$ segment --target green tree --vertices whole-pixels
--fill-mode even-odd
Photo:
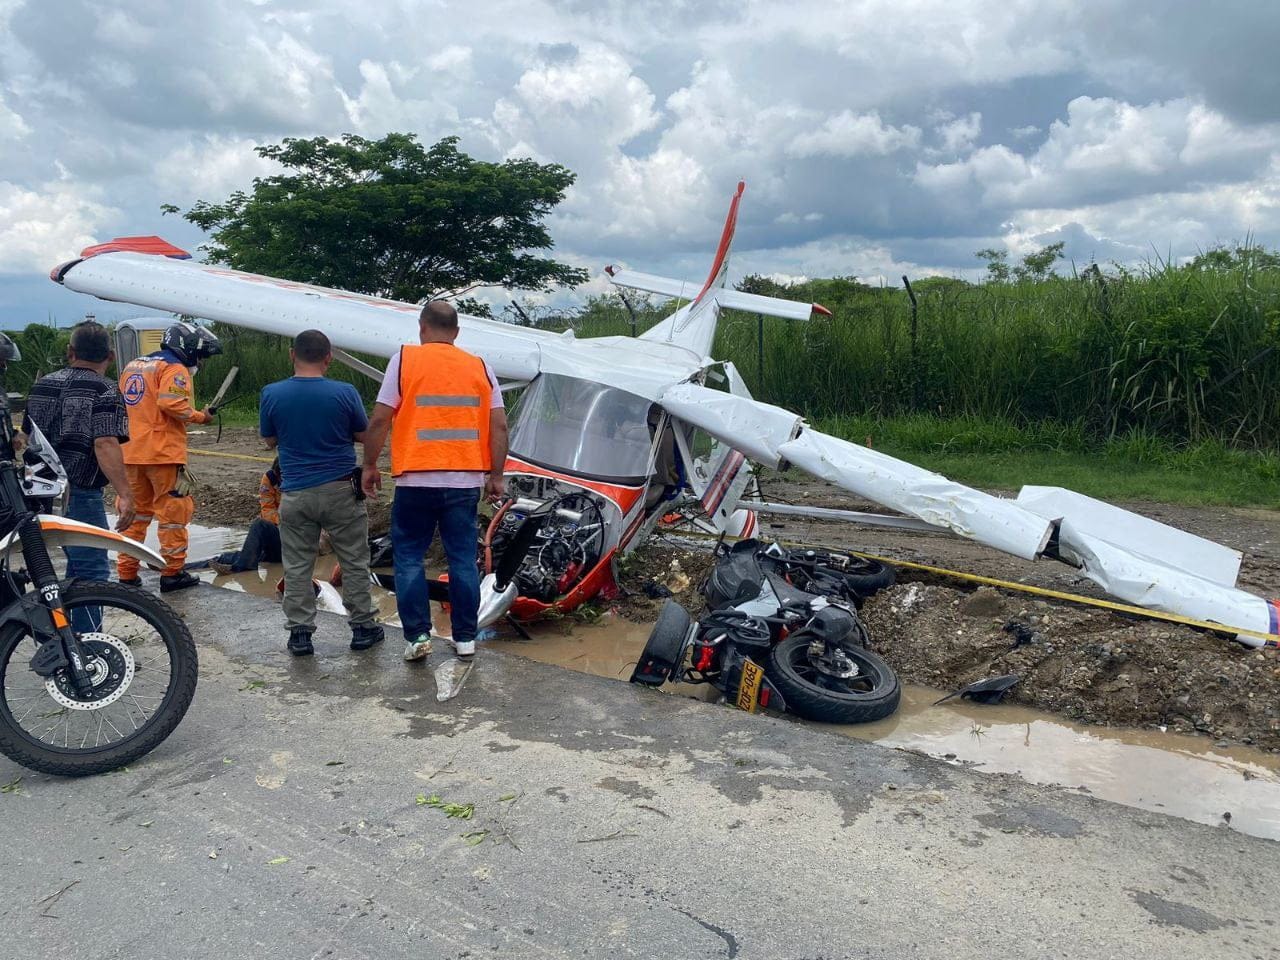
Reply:
[[[1227,271],[1242,267],[1255,270],[1274,270],[1280,268],[1280,254],[1247,241],[1232,248],[1224,246],[1213,247],[1197,255],[1189,264],[1192,269],[1222,271]]]
[[[998,283],[1006,283],[1010,281],[1012,273],[1007,261],[1007,252],[993,248],[986,248],[976,252],[975,256],[979,259],[985,261],[987,265],[987,282]]]
[[[255,179],[250,192],[238,191],[221,203],[199,201],[183,216],[212,235],[208,259],[242,270],[411,302],[462,293],[481,285],[537,290],[585,282],[587,272],[538,255],[554,246],[543,222],[576,178],[566,167],[521,158],[498,163],[477,161],[457,149],[457,138],[449,137],[426,149],[413,135],[393,133],[375,141],[348,134],[339,140],[291,138],[255,149],[260,156],[277,161],[287,172]]]
[[[1013,273],[1018,280],[1040,281],[1048,278],[1055,262],[1062,258],[1065,245],[1065,241],[1059,241],[1041,248],[1038,252],[1026,254],[1022,259],[1021,264],[1013,268]]]

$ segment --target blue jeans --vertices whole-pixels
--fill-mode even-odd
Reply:
[[[250,570],[257,570],[260,562],[280,563],[282,559],[281,540],[278,526],[259,517],[254,520],[240,550],[223,553],[216,559],[230,565],[233,572],[242,572]]]
[[[110,572],[106,549],[68,546],[63,548],[67,558],[67,579],[77,578],[87,580],[108,581]],[[102,490],[71,486],[66,511],[66,517],[106,529],[108,525]],[[74,630],[79,633],[99,631],[101,624],[101,607],[80,607],[72,610],[71,619]]]
[[[391,515],[391,531],[397,606],[405,636],[411,639],[430,632],[431,623],[427,585],[422,561],[438,528],[448,563],[452,634],[456,641],[474,641],[477,631],[480,577],[477,562],[477,511],[481,490],[477,488],[428,488],[396,487]]]

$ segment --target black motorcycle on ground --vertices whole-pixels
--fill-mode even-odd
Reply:
[[[146,547],[113,532],[33,510],[31,504],[60,498],[66,478],[54,453],[37,433],[26,456],[32,467],[14,458],[12,419],[0,385],[0,753],[33,770],[71,777],[106,772],[129,763],[158,746],[181,721],[194,695],[198,669],[196,646],[185,624],[169,606],[143,589],[113,583],[58,579],[50,554],[51,545],[89,546],[122,551],[158,567],[164,560]],[[19,551],[26,569],[14,571],[9,564],[14,553]],[[15,347],[8,341],[9,354],[0,360],[17,359]]]
[[[713,684],[729,701],[750,712],[761,706],[791,712],[806,719],[837,723],[870,722],[893,714],[900,700],[900,685],[892,669],[867,647],[868,635],[856,612],[863,600],[894,581],[892,568],[848,554],[809,550],[788,550],[749,539],[719,550],[718,561],[703,589],[709,611],[696,623],[675,600],[667,600],[633,673],[632,682],[655,686],[671,681]]]

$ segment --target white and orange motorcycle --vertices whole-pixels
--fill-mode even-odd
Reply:
[[[63,496],[67,479],[57,456],[37,429],[32,432],[24,462],[13,459],[13,426],[4,394],[0,391],[0,753],[33,770],[63,776],[90,775],[116,769],[153,750],[177,727],[191,702],[197,682],[198,660],[194,640],[181,618],[155,595],[133,586],[83,580],[60,581],[50,556],[51,546],[95,547],[124,553],[159,568],[164,562],[156,552],[115,532],[40,511],[40,506]],[[25,568],[14,569],[11,562],[20,557]]]

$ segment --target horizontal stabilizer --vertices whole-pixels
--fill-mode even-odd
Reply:
[[[693,300],[701,289],[696,283],[613,267],[608,265],[605,269],[614,285],[670,297]]]
[[[830,315],[830,311],[820,305],[758,295],[725,288],[711,287],[702,298],[703,303],[713,299],[723,308],[741,310],[795,320],[806,320],[815,312],[824,315]],[[614,285],[670,297],[692,300],[699,292],[691,282],[608,266],[607,270]]]

